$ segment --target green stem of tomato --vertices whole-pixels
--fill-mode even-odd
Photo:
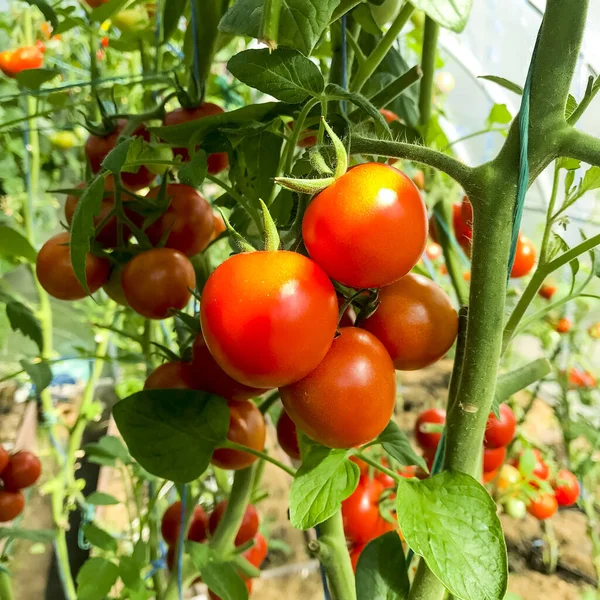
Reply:
[[[0,570],[0,598],[3,600],[13,600],[12,588],[10,574],[4,570]]]
[[[259,37],[269,48],[273,49],[277,48],[279,26],[281,7],[281,0],[265,0],[263,11],[263,16],[261,24],[261,29]]]
[[[389,476],[396,481],[399,481],[402,477],[397,473],[381,464],[381,463],[373,459],[368,455],[362,452],[356,452],[356,456],[357,456],[362,460],[376,469],[385,474]]]
[[[263,459],[268,462],[269,462],[283,470],[291,476],[294,477],[296,473],[294,469],[291,468],[264,452],[258,451],[243,445],[228,440],[222,447],[242,451],[253,455]]]
[[[306,102],[294,124],[290,135],[287,140],[285,149],[286,155],[283,169],[283,173],[289,175],[291,174],[294,154],[298,141],[304,129],[304,124],[311,109],[319,103],[319,98],[312,98]]]
[[[433,82],[435,70],[435,63],[437,48],[437,42],[439,31],[439,25],[427,15],[425,22],[421,64],[423,74],[421,82],[419,100],[420,122],[421,126],[427,127],[431,117],[431,111],[433,91]]]

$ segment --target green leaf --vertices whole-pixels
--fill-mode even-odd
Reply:
[[[117,540],[110,534],[93,523],[89,523],[82,527],[83,534],[90,544],[102,550],[116,552],[117,548]]]
[[[290,511],[290,519],[293,526],[299,529],[309,529],[331,517],[340,507],[342,501],[351,495],[357,485],[359,476],[359,467],[351,461],[347,460],[347,450],[332,450],[323,446],[313,445],[310,449],[298,471],[291,487],[289,499]]]
[[[89,292],[86,277],[86,258],[90,248],[90,240],[95,232],[94,217],[99,214],[104,192],[104,176],[97,176],[85,190],[76,206],[71,226],[70,253],[72,266],[78,280],[88,294]]]
[[[412,0],[411,3],[415,8],[424,12],[442,27],[458,32],[462,31],[466,25],[471,10],[472,0]]]
[[[178,177],[180,182],[195,188],[199,188],[202,184],[208,172],[207,155],[203,150],[197,150],[190,161],[183,165],[178,172]]]
[[[51,80],[61,73],[58,70],[43,68],[38,69],[28,69],[16,74],[15,79],[19,84],[29,89],[39,89],[41,85]]]
[[[506,400],[512,395],[528,386],[545,377],[552,371],[552,364],[545,358],[540,358],[508,373],[504,373],[499,376],[497,381],[495,394],[496,400],[499,404]]]
[[[547,260],[550,261],[554,258],[560,253],[568,251],[569,247],[565,240],[555,232],[551,232],[547,252]]]
[[[402,432],[394,421],[390,421],[382,433],[378,436],[377,441],[391,457],[402,465],[407,466],[417,465],[427,470],[425,459],[415,453],[406,435]]]
[[[52,543],[56,537],[56,532],[52,530],[44,530],[24,529],[16,527],[0,527],[0,539],[4,538],[15,539],[21,539],[37,543]]]
[[[15,300],[6,303],[6,314],[13,331],[22,331],[22,334],[34,341],[42,354],[43,348],[43,331],[40,323],[31,310],[25,305]]]
[[[402,544],[401,540],[397,532],[389,532],[376,538],[367,544],[361,553],[357,564],[356,575],[356,582],[357,600],[408,600],[409,588],[409,583]]]
[[[117,425],[133,457],[149,472],[159,477],[177,482],[189,482],[199,477],[207,468],[214,450],[225,442],[229,426],[229,412],[225,399],[199,391],[178,389],[168,390],[142,390],[114,405],[113,414]]]
[[[596,166],[592,166],[587,170],[579,187],[578,193],[583,194],[585,192],[600,188],[600,167]]]
[[[18,231],[5,225],[0,225],[0,256],[8,256],[18,258],[23,258],[32,263],[35,263],[37,256],[37,252],[26,237]]]
[[[281,0],[281,8],[279,28],[279,44],[298,50],[308,56],[312,51],[329,24],[333,13],[339,4],[341,0]],[[263,12],[264,0],[237,0],[229,9],[222,19],[219,25],[220,31],[237,35],[259,38]]]
[[[360,94],[348,92],[341,87],[335,84],[328,84],[325,90],[326,95],[332,99],[344,100],[350,102],[360,108],[371,117],[372,117],[378,125],[385,131],[389,133],[389,126],[377,108],[366,98]]]
[[[515,93],[515,94],[522,95],[524,89],[519,85],[509,80],[502,77],[491,75],[487,75],[485,76],[478,76],[478,78],[490,81],[495,83],[506,89]]]
[[[188,2],[188,0],[172,0],[163,4],[163,12],[162,16],[163,28],[163,37],[162,42],[163,44],[167,43],[176,31],[178,27],[181,18],[184,12]]]
[[[44,0],[23,0],[28,4],[32,6],[36,6],[40,10],[44,17],[51,25],[53,30],[56,30],[58,26],[58,21],[57,16],[55,12],[51,6]]]
[[[243,51],[233,56],[229,61],[227,67],[231,74],[247,85],[287,103],[301,103],[311,96],[317,97],[324,91],[324,79],[317,65],[297,51],[290,48],[280,47],[273,51],[266,49],[252,49]]]
[[[580,160],[567,157],[562,157],[557,160],[557,164],[558,168],[569,170],[578,170],[581,166],[581,162]]]
[[[469,475],[456,472],[444,472],[429,479],[421,481],[405,479],[399,480],[396,505],[398,522],[409,547],[418,555],[424,557],[428,566],[450,592],[460,600],[502,600],[506,591],[508,575],[507,552],[501,525],[497,515],[495,503],[485,488]]]
[[[103,600],[107,595],[119,576],[119,569],[115,564],[103,558],[93,557],[86,561],[77,574],[77,600]]]
[[[115,175],[118,175],[122,170],[126,162],[135,160],[135,154],[139,154],[141,152],[143,145],[143,140],[139,137],[130,137],[121,142],[111,150],[102,162],[102,166],[110,171]],[[131,152],[134,156],[132,157],[128,157]],[[136,149],[132,148],[132,144],[136,146]],[[135,171],[139,170],[138,166]]]
[[[132,557],[128,556],[122,556],[119,561],[119,574],[124,584],[131,589],[137,589],[141,582],[141,576],[140,567]]]
[[[509,124],[512,120],[512,115],[508,110],[506,104],[494,104],[492,108],[486,121],[487,125],[491,127],[494,123],[501,124]]]
[[[115,436],[104,436],[97,442],[91,443],[84,446],[84,451],[88,457],[99,457],[110,458],[115,460],[119,460],[125,464],[129,464],[131,461],[129,453],[127,449],[119,438]]]
[[[97,491],[92,493],[86,497],[86,503],[97,506],[103,506],[116,505],[120,503],[120,501],[112,495]]]
[[[574,97],[570,94],[568,96],[566,105],[565,110],[565,118],[568,119],[573,113],[576,109],[578,105],[578,103]]]
[[[51,368],[45,360],[37,363],[32,363],[24,359],[20,359],[20,364],[30,377],[36,389],[36,393],[38,394],[50,385],[52,378]]]
[[[122,9],[127,4],[129,0],[109,0],[97,8],[92,10],[89,17],[91,23],[96,22],[101,23],[109,19],[114,14]]]

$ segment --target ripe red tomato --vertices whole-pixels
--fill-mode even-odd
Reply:
[[[219,236],[226,231],[226,226],[222,216],[218,211],[213,211],[213,233],[211,237],[211,241],[215,239]]]
[[[259,518],[255,505],[249,504],[246,508],[241,524],[235,539],[235,546],[240,546],[254,538],[258,531],[259,523]],[[227,505],[227,501],[223,501],[216,505],[209,518],[208,525],[211,536],[215,533],[218,525],[225,511]]]
[[[555,293],[556,293],[557,289],[556,285],[552,284],[548,284],[544,283],[539,289],[538,293],[543,299],[551,300]]]
[[[438,260],[442,255],[442,249],[440,245],[434,242],[432,242],[427,244],[425,251],[425,255],[431,260]]]
[[[297,143],[297,147],[302,148],[312,147],[316,145],[318,141],[318,138],[315,132],[311,129],[306,129],[300,133]],[[294,125],[294,120],[287,124],[290,129],[293,129]]]
[[[194,269],[188,258],[179,251],[167,248],[161,248],[147,251],[137,255],[125,265],[122,275],[122,286],[128,303],[134,310],[146,318],[157,319],[164,319],[171,315],[171,309],[184,309],[191,297],[190,289],[195,289],[196,281]]]
[[[376,537],[394,529],[393,525],[383,518],[380,513],[378,503],[385,488],[380,481],[362,476],[359,481],[358,485],[353,494],[342,502],[342,512],[345,534],[347,538],[357,545],[365,544]]]
[[[394,121],[401,121],[400,117],[392,111],[384,108],[380,108],[382,109],[379,109],[380,114],[382,115],[388,124],[393,122]]]
[[[569,386],[571,389],[584,388],[591,388],[596,387],[597,381],[595,377],[589,372],[585,370],[579,369],[575,367],[571,367],[568,371]]]
[[[337,325],[337,303],[335,291],[328,277],[316,263],[297,253],[285,251],[269,252],[258,251],[234,255],[219,266],[210,276],[203,290],[201,306],[202,331],[210,352],[220,366],[235,379],[247,385],[260,388],[280,387],[297,381],[312,371],[321,361],[331,346]]]
[[[296,425],[313,440],[331,448],[348,448],[358,446],[375,438],[389,423],[395,404],[396,382],[393,364],[383,345],[373,335],[359,328],[341,328],[328,353],[318,367],[303,379],[293,384],[280,388],[281,399],[286,410]]]
[[[257,451],[263,451],[266,435],[266,426],[263,416],[254,403],[248,400],[241,401],[229,401],[230,421],[227,439],[232,442],[238,443]],[[223,469],[239,470],[247,467],[257,460],[256,456],[240,450],[222,448],[214,451],[211,463]]]
[[[506,458],[506,447],[493,448],[495,449],[484,448],[483,463],[483,468],[484,472],[495,471],[501,467],[504,462]]]
[[[166,543],[172,546],[177,543],[180,529],[181,519],[181,501],[176,501],[164,512],[161,524],[161,533]],[[191,521],[186,539],[196,542],[201,542],[205,540],[207,536],[208,524],[208,518],[203,508],[199,505],[194,508],[194,512]]]
[[[522,234],[519,234],[514,262],[511,272],[511,278],[519,278],[528,274],[534,266],[536,258],[536,251],[532,241]]]
[[[7,522],[11,521],[19,515],[24,510],[25,500],[23,493],[20,491],[16,491],[0,490],[0,522]]]
[[[352,566],[353,572],[356,572],[357,564],[361,554],[366,544],[361,544],[359,545],[355,545],[351,548],[350,553],[350,558]]]
[[[101,39],[101,45],[103,48],[107,48],[109,45],[109,38],[105,36],[104,35]]]
[[[577,501],[580,491],[580,486],[576,476],[568,470],[563,469],[559,471],[553,484],[554,492],[557,502],[559,506],[571,506]]]
[[[194,372],[191,363],[172,361],[163,364],[156,368],[147,378],[144,385],[144,389],[194,389]]]
[[[298,440],[297,430],[296,426],[285,410],[282,410],[281,414],[277,423],[277,435],[278,443],[287,455],[293,459],[297,460],[301,460],[301,455]]]
[[[60,300],[75,300],[84,298],[87,294],[76,277],[72,267],[69,247],[70,239],[70,234],[65,232],[52,237],[43,245],[38,254],[36,264],[36,274],[41,285],[48,294]],[[95,293],[109,278],[110,264],[107,260],[88,253],[86,257],[86,278],[90,293]]]
[[[472,238],[473,235],[472,226],[468,224],[464,217],[469,217],[469,213],[468,209],[462,210],[465,203],[463,199],[463,203],[453,203],[453,227],[456,240],[467,254],[470,254]],[[471,210],[469,222],[472,222],[472,208]],[[467,203],[470,208],[470,204],[467,199]]]
[[[8,465],[2,471],[0,475],[6,489],[13,491],[24,489],[36,483],[41,474],[41,463],[38,457],[33,453],[26,451],[20,451],[10,457]]]
[[[539,520],[544,520],[549,518],[557,511],[558,507],[557,500],[553,494],[546,493],[542,493],[533,500],[532,499],[527,507],[527,511],[534,517]]]
[[[557,332],[563,334],[563,333],[567,333],[571,330],[572,326],[572,320],[566,317],[562,317],[557,323],[555,328]]]
[[[485,484],[489,483],[495,479],[498,475],[498,471],[499,470],[496,469],[489,471],[484,471],[482,475],[482,483]]]
[[[418,274],[410,273],[394,283],[381,289],[379,293],[379,306],[373,315],[361,322],[360,326],[374,335],[383,343],[392,358],[395,368],[401,370],[417,370],[432,364],[444,356],[453,344],[458,332],[458,315],[449,297],[440,287],[427,277]]]
[[[166,194],[170,201],[167,211],[162,215],[145,230],[152,244],[157,245],[162,239],[166,238],[165,246],[179,251],[188,256],[192,256],[204,250],[209,244],[214,228],[214,219],[213,212],[208,202],[192,187],[181,184],[168,184],[166,188]],[[151,190],[146,197],[151,200],[157,198],[160,192],[160,186]]]
[[[508,405],[502,403],[499,408],[500,420],[498,420],[494,414],[490,412],[486,426],[484,444],[486,448],[495,449],[506,446],[512,441],[515,435],[517,422],[514,414]]]
[[[543,480],[547,480],[550,471],[549,467],[543,458],[541,452],[537,449],[532,449],[532,452],[535,458],[535,464],[531,474],[535,478]],[[528,482],[534,486],[536,485],[535,480]],[[520,466],[520,457],[519,460],[513,462]]]
[[[237,381],[228,375],[216,362],[210,353],[207,347],[201,331],[194,340],[193,349],[192,367],[194,379],[194,387],[222,397],[228,400],[244,400],[258,396],[268,390],[247,386]]]
[[[41,68],[43,63],[43,53],[36,45],[28,46],[6,51],[0,52],[0,70],[8,77],[12,77],[25,70]]]
[[[244,558],[255,567],[259,568],[267,556],[268,552],[268,545],[266,540],[261,533],[257,533],[254,538],[254,545],[243,553]]]
[[[425,450],[436,450],[441,438],[441,433],[429,433],[421,430],[421,426],[427,423],[440,424],[445,424],[446,418],[446,411],[442,409],[434,408],[425,411],[420,414],[415,425],[415,436],[418,445]]]
[[[9,455],[5,448],[4,447],[0,445],[0,475],[9,462]]]
[[[428,228],[426,208],[414,183],[405,175],[395,168],[378,163],[368,163],[355,166],[312,200],[304,216],[302,227],[305,245],[310,255],[330,277],[350,287],[359,288],[381,287],[393,283],[408,273],[420,258],[425,248]],[[398,243],[399,231],[402,235],[402,244]]]
[[[175,125],[185,123],[206,117],[224,113],[225,111],[219,106],[209,102],[205,102],[199,106],[192,108],[180,108],[166,114],[163,123],[164,126]],[[224,170],[229,166],[229,160],[227,152],[209,154],[207,162],[209,173],[214,175],[219,173]],[[173,148],[174,155],[180,155],[183,161],[189,160],[189,152],[187,148]]]

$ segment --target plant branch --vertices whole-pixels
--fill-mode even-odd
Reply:
[[[598,92],[600,88],[593,76],[588,77],[588,84],[584,96],[573,112],[567,120],[567,123],[572,126],[576,124]]]
[[[295,477],[296,471],[264,452],[258,451],[238,443],[227,441],[222,447],[236,450],[248,453],[263,459],[268,462],[269,462],[278,467],[293,477]]]
[[[576,129],[570,128],[564,131],[561,147],[561,154],[568,157],[577,159],[594,166],[600,166],[600,139]]]
[[[431,117],[431,108],[433,92],[433,81],[435,69],[435,62],[437,47],[437,42],[439,31],[439,26],[434,20],[427,16],[425,21],[422,54],[421,67],[423,74],[420,90],[419,101],[420,122],[421,126],[427,126]]]

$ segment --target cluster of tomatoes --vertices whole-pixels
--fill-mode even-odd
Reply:
[[[11,455],[0,445],[0,522],[7,522],[13,520],[24,510],[25,500],[22,490],[35,484],[41,474],[41,462],[35,454],[25,451],[21,451]]]
[[[234,542],[236,547],[252,544],[242,555],[254,568],[260,568],[268,553],[267,541],[259,531],[259,515],[254,505],[249,504],[246,509]],[[194,542],[201,543],[208,541],[215,533],[227,506],[227,501],[222,501],[216,505],[208,516],[202,506],[198,505],[194,508],[187,534],[186,539]],[[164,540],[168,546],[166,561],[169,569],[173,571],[181,524],[181,516],[182,507],[181,502],[177,501],[167,508],[163,516],[161,526],[161,532]],[[245,579],[248,592],[252,589],[252,579]],[[210,599],[215,600],[220,599],[210,591]]]

